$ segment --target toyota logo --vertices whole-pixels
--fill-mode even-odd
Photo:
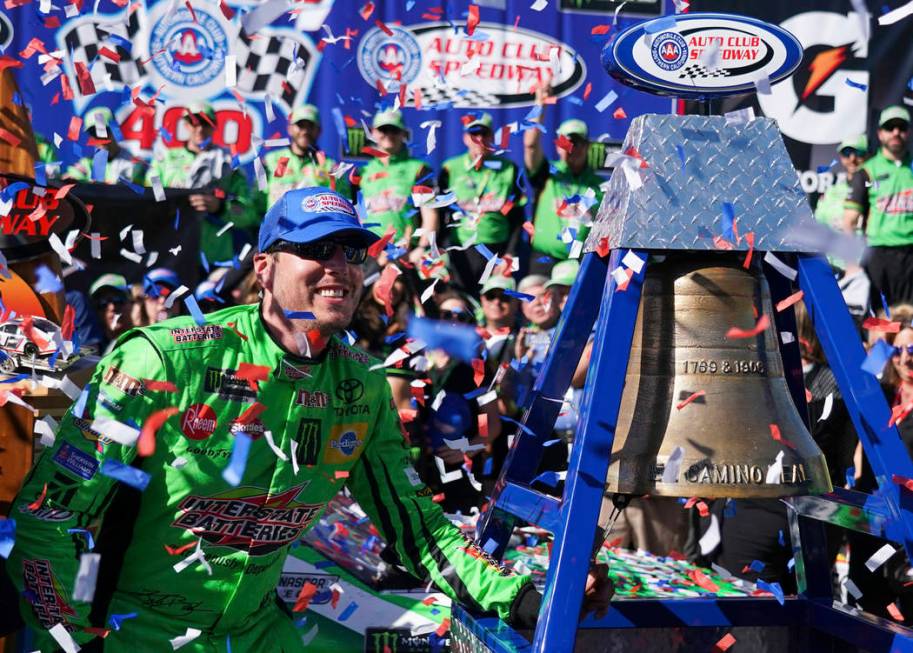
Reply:
[[[351,403],[357,401],[363,397],[364,393],[364,385],[360,380],[353,378],[342,380],[337,386],[335,392],[336,398],[345,403]]]

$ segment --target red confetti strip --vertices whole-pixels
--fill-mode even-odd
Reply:
[[[392,240],[396,233],[394,225],[390,225],[387,230],[381,238],[381,239],[372,244],[368,249],[368,255],[375,259]]]
[[[422,107],[422,92],[420,88],[415,88],[413,92],[414,102],[414,108],[419,111]]]
[[[368,146],[366,146],[361,149],[361,153],[381,159],[385,159],[389,157],[389,155],[387,152]]]
[[[446,497],[444,493],[439,493],[432,496],[432,501],[436,503],[440,503],[444,501]]]
[[[555,140],[555,144],[558,149],[564,150],[569,153],[573,150],[573,144],[567,136],[563,135],[559,135],[559,137]]]
[[[221,12],[226,19],[230,20],[234,17],[235,13],[227,4],[224,0],[220,0],[219,4]]]
[[[886,607],[887,611],[894,620],[902,622],[904,621],[904,617],[902,613],[895,603],[891,602]]]
[[[307,581],[302,587],[296,600],[296,602],[292,610],[294,612],[301,612],[307,610],[310,602],[315,595],[318,589],[316,585],[310,581]]]
[[[277,163],[276,167],[273,174],[274,178],[280,178],[284,176],[286,172],[289,161],[289,157],[281,157]]]
[[[396,279],[402,272],[394,265],[388,265],[383,271],[380,278],[375,285],[378,298],[383,302],[386,314],[389,318],[393,316],[393,312],[391,294],[392,287]]]
[[[410,423],[416,419],[418,411],[414,409],[403,408],[398,410],[399,415],[400,419],[403,423]]]
[[[137,451],[140,456],[147,457],[152,456],[155,450],[156,435],[159,429],[162,427],[169,417],[179,412],[178,407],[170,407],[153,412],[144,422],[137,443]]]
[[[121,59],[120,55],[115,51],[103,46],[99,49],[98,54],[107,58],[114,62],[119,63]]]
[[[252,424],[266,409],[266,405],[256,401],[251,405],[234,421],[239,424]]]
[[[755,326],[749,330],[745,330],[735,327],[731,327],[726,334],[726,338],[731,339],[739,339],[755,337],[756,336],[767,329],[769,325],[769,319],[767,315],[762,315],[758,320]]]
[[[680,410],[697,399],[698,398],[706,395],[705,391],[701,390],[696,392],[692,394],[684,400],[678,403],[676,407],[677,410]]]
[[[449,631],[451,622],[450,618],[444,618],[438,628],[435,632],[438,637],[442,637]]]
[[[504,202],[500,210],[501,214],[507,216],[512,209],[514,205],[513,201],[507,198]]]
[[[710,592],[718,592],[719,588],[711,579],[698,569],[693,569],[686,572],[686,574],[690,580],[700,587]]]
[[[111,631],[110,629],[95,627],[84,627],[82,632],[88,633],[103,639],[106,638]]]
[[[593,27],[591,30],[591,35],[602,35],[608,33],[612,27],[608,24],[601,24]]]
[[[772,438],[776,441],[792,449],[796,450],[796,445],[789,440],[783,437],[777,424],[769,424],[770,433]]]
[[[47,490],[47,482],[43,486],[43,487],[41,492],[35,501],[27,505],[28,510],[33,512],[37,510],[42,504],[45,498]]]
[[[749,232],[745,234],[745,239],[749,246],[748,253],[747,251],[746,257],[743,263],[743,268],[747,270],[750,266],[754,250],[755,238],[754,232]]]
[[[901,405],[895,406],[892,409],[892,414],[887,427],[892,427],[902,422],[913,410],[913,402],[905,406]]]
[[[24,316],[22,320],[20,327],[21,330],[28,340],[35,344],[39,349],[43,349],[48,346],[49,342],[41,338],[35,333],[35,329],[33,323],[33,316]]]
[[[592,91],[592,83],[588,82],[585,87],[583,94],[583,100],[587,100]]]
[[[479,8],[477,5],[469,5],[469,13],[467,18],[466,29],[467,35],[472,36],[480,21]]]
[[[889,333],[898,333],[901,327],[901,323],[888,320],[881,318],[869,317],[864,320],[862,327],[867,330],[878,331]]]
[[[339,480],[340,479],[344,479],[349,477],[349,471],[345,470],[337,470],[334,474],[335,479]]]
[[[190,1],[191,0],[186,0],[185,3],[186,6],[191,15],[192,23],[199,24],[197,17]]]
[[[610,249],[608,245],[608,237],[603,237],[598,241],[597,246],[597,252],[600,257],[604,257],[608,255]]]
[[[235,322],[227,322],[226,324],[230,329],[236,335],[244,341],[248,341],[248,337],[239,330],[238,329]]]
[[[7,68],[22,68],[24,64],[22,62],[7,56],[2,56],[4,57],[0,57],[0,73]]]
[[[776,312],[781,312],[787,308],[793,305],[802,299],[804,295],[804,291],[800,290],[788,297],[777,303],[776,308]]]
[[[901,486],[910,491],[913,491],[913,479],[903,476],[895,474],[892,474],[892,482],[897,485]]]
[[[613,113],[613,119],[625,119],[628,117],[623,107],[619,106]]]
[[[61,327],[61,337],[66,341],[71,340],[75,324],[75,309],[69,304],[67,304],[65,309]]]
[[[13,147],[18,147],[22,140],[4,128],[0,128],[0,139],[8,143]]]
[[[485,373],[485,362],[481,359],[473,359],[471,362],[474,373],[473,379],[476,386],[479,387],[484,379]]]
[[[360,8],[359,13],[363,20],[367,21],[370,17],[373,12],[374,12],[375,6],[373,2],[368,2]]]
[[[78,141],[82,124],[82,119],[77,116],[72,116],[69,123],[67,135],[68,139],[74,141]]]
[[[177,392],[178,390],[177,386],[173,382],[167,381],[162,381],[151,379],[142,379],[143,384],[147,390],[154,391]]]
[[[331,606],[333,609],[337,609],[338,604],[341,594],[338,589],[333,589],[331,599]]]
[[[509,144],[510,138],[512,132],[510,126],[505,126],[500,129],[501,135],[499,146],[500,149],[505,150],[509,148]]]
[[[422,600],[422,604],[426,606],[429,606],[436,603],[437,601],[436,597],[432,596],[429,596]]]
[[[714,646],[711,653],[723,653],[729,649],[736,641],[735,637],[730,633],[725,634]]]
[[[260,365],[256,365],[248,363],[240,363],[235,376],[242,379],[246,380],[251,390],[258,391],[258,387],[257,382],[267,380],[271,371],[269,367]]]
[[[703,501],[698,501],[696,504],[700,517],[705,518],[709,517],[710,513],[708,505]]]
[[[387,35],[392,37],[394,34],[392,30],[382,21],[379,19],[375,19],[375,25],[380,29]]]
[[[480,413],[478,416],[478,431],[480,437],[487,438],[489,434],[488,419],[488,415],[485,413]]]

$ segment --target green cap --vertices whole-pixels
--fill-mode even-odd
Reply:
[[[87,130],[94,128],[98,124],[106,126],[114,123],[114,115],[110,108],[102,106],[89,108],[84,115],[84,128]]]
[[[289,118],[289,123],[294,123],[305,120],[320,125],[320,116],[318,108],[312,104],[305,104],[295,108],[292,112]]]
[[[490,113],[486,113],[482,113],[473,117],[473,119],[464,126],[464,132],[467,132],[475,128],[483,127],[493,131],[493,119]]]
[[[573,286],[580,268],[579,260],[573,259],[557,262],[552,269],[551,278],[545,283],[545,287],[548,288],[559,285],[564,286]]]
[[[494,274],[489,277],[483,285],[481,291],[481,296],[494,289],[516,291],[516,281],[511,277],[506,277],[502,274]]]
[[[883,109],[880,115],[878,123],[879,127],[892,120],[901,120],[909,124],[911,122],[910,113],[905,107],[897,105],[893,105]]]
[[[561,123],[557,131],[558,134],[568,137],[576,135],[580,136],[587,140],[588,136],[588,128],[585,122],[579,119],[568,119]]]
[[[211,104],[204,102],[195,101],[188,104],[186,108],[188,115],[197,115],[202,114],[206,116],[215,124],[216,116],[215,111]]]
[[[128,289],[128,284],[125,277],[119,274],[107,273],[102,275],[92,283],[89,292],[90,297],[95,295],[97,291],[101,290],[102,288],[109,287],[126,293]]]
[[[861,153],[866,153],[868,150],[868,137],[864,134],[854,136],[843,139],[838,145],[837,150],[839,152],[846,148],[851,148]]]
[[[378,112],[374,117],[372,123],[372,128],[378,128],[386,126],[391,126],[403,131],[406,131],[406,129],[401,112],[397,110],[389,110],[387,111]]]
[[[518,292],[528,294],[528,290],[534,287],[544,285],[548,280],[548,278],[542,275],[536,274],[531,274],[524,277],[518,284]]]

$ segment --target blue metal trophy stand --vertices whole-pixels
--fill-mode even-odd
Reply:
[[[894,427],[887,427],[891,414],[876,379],[859,369],[866,355],[828,263],[821,256],[808,254],[789,240],[792,227],[814,220],[774,122],[764,118],[733,126],[722,117],[647,115],[634,120],[623,148],[634,146],[650,167],[642,173],[643,187],[633,189],[617,167],[590,238],[579,275],[568,300],[545,363],[527,403],[522,423],[479,531],[480,544],[500,559],[517,521],[535,524],[554,533],[543,601],[531,642],[496,618],[474,616],[455,604],[451,634],[454,651],[532,651],[548,653],[574,650],[578,629],[764,626],[790,626],[810,643],[801,650],[818,650],[816,631],[873,652],[913,651],[913,630],[834,602],[823,521],[899,542],[913,561],[912,493],[891,480],[894,475],[913,479],[913,465]],[[578,620],[602,501],[637,314],[649,256],[672,250],[715,250],[713,236],[720,233],[720,203],[724,201],[736,202],[739,233],[755,233],[755,257],[773,251],[797,272],[796,280],[881,490],[877,497],[844,490],[787,500],[799,593],[781,605],[774,598],[616,599],[605,618]],[[560,404],[595,323],[597,329],[563,496],[560,500],[530,489],[557,416]],[[787,379],[801,415],[806,412],[797,344],[780,345]],[[612,274],[629,250],[647,262],[621,292]],[[774,304],[794,292],[791,281],[767,267],[766,271]],[[796,330],[791,308],[776,315],[778,330]],[[604,258],[592,250],[605,237],[612,251]],[[744,241],[734,249],[749,250]]]

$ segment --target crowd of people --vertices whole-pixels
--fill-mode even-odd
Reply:
[[[514,425],[541,366],[578,270],[582,247],[602,198],[602,179],[588,163],[588,128],[581,120],[566,120],[556,131],[557,162],[545,159],[540,128],[526,129],[522,164],[498,153],[492,116],[480,112],[464,120],[464,152],[446,161],[439,172],[409,153],[407,129],[398,110],[380,110],[370,124],[377,155],[361,169],[335,162],[317,148],[322,122],[316,106],[300,106],[289,115],[289,147],[272,151],[263,160],[264,178],[254,184],[232,165],[231,155],[212,143],[215,116],[210,106],[191,106],[186,119],[190,139],[144,170],[109,138],[104,179],[111,184],[124,177],[146,185],[200,189],[188,202],[203,215],[202,251],[209,261],[231,261],[241,242],[250,242],[266,209],[292,187],[321,186],[333,189],[359,205],[365,226],[383,239],[366,264],[365,290],[348,331],[349,339],[384,362],[408,343],[409,320],[422,318],[453,327],[472,327],[478,336],[476,352],[469,360],[438,349],[387,365],[387,380],[408,434],[416,467],[446,512],[472,514],[484,505],[503,464]],[[885,339],[895,352],[881,379],[904,443],[913,452],[913,375],[913,175],[909,145],[910,113],[902,106],[890,106],[878,116],[878,147],[871,154],[865,135],[845,139],[836,151],[847,178],[817,199],[816,218],[838,230],[866,235],[870,255],[859,265],[832,260],[850,310],[858,318],[861,335],[865,318],[876,314],[883,319],[867,331],[870,340]],[[720,501],[709,507],[721,527],[720,545],[708,555],[694,547],[708,527],[707,516],[691,518],[676,501],[643,500],[618,521],[608,539],[661,554],[682,551],[708,564],[717,563],[734,573],[794,588],[786,510],[778,501]],[[875,486],[838,389],[807,318],[800,309],[799,332],[814,435],[828,458],[833,485],[872,490]],[[104,274],[93,283],[80,337],[101,352],[130,327],[152,324],[182,312],[182,303],[167,300],[182,284],[175,272],[156,268],[133,285],[119,275]],[[881,544],[871,536],[832,534],[834,550],[850,546],[850,577],[862,591],[860,606],[886,616],[888,604],[896,600],[913,615],[913,596],[903,555],[872,573],[864,562]],[[203,311],[257,301],[259,290],[249,256],[236,267],[220,267],[195,291]],[[586,355],[568,392],[541,470],[566,470],[586,369]],[[92,180],[92,158],[67,170],[68,178]],[[85,122],[95,138],[105,140],[102,113]],[[549,102],[546,88],[537,95],[543,109]],[[543,491],[561,492],[554,483]]]

